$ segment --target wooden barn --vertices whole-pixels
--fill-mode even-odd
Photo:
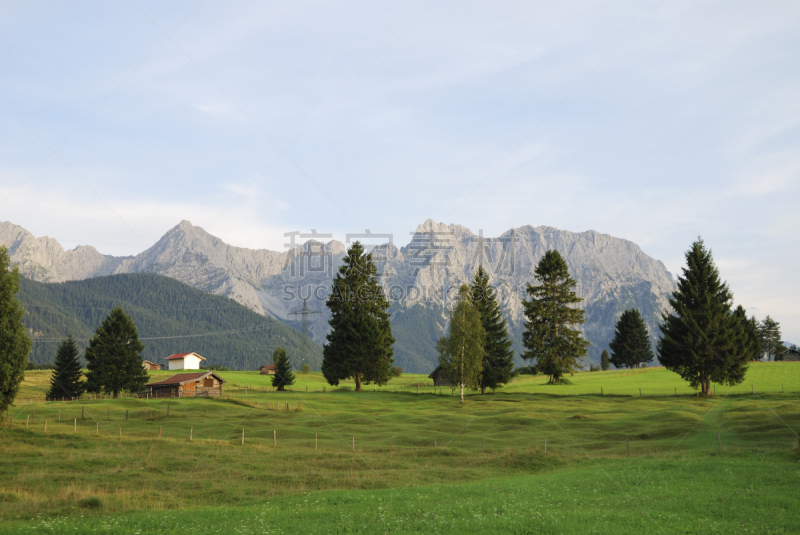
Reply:
[[[444,373],[444,372],[440,364],[433,371],[428,377],[434,380],[434,386],[456,386],[451,384],[449,380]]]
[[[158,371],[162,369],[162,368],[161,364],[155,363],[147,360],[143,360],[142,365],[145,370],[150,371]]]
[[[800,351],[793,349],[788,349],[781,353],[775,360],[790,361],[800,361]]]
[[[275,365],[268,364],[261,366],[259,369],[261,374],[271,375],[275,374]]]
[[[194,397],[205,396],[220,396],[222,392],[222,386],[225,381],[215,373],[211,371],[188,373],[178,374],[164,380],[147,384],[148,393],[148,397],[153,398]]]

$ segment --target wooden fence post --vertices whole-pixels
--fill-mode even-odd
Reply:
[[[352,438],[352,451],[355,452],[354,435]]]
[[[544,452],[546,455],[547,451],[547,440],[545,437],[544,444]]]
[[[26,418],[26,429],[28,429],[29,422],[30,418],[30,415],[27,415]]]
[[[167,414],[168,418],[170,414],[170,407],[168,403],[167,405]]]
[[[754,393],[754,387],[751,383],[751,394]]]
[[[190,442],[192,442],[193,436],[193,427],[190,427],[190,439],[189,437]]]
[[[276,430],[273,431],[273,435],[274,447],[278,446],[277,445],[277,439]]]
[[[642,395],[641,388],[639,388],[640,398]]]
[[[77,430],[77,419],[74,419],[74,434]]]
[[[483,451],[485,454],[486,449],[485,442],[485,435],[483,435],[482,438]]]
[[[58,414],[58,420],[61,421],[61,409],[59,409]]]
[[[601,395],[603,395],[603,387],[601,387]]]
[[[127,421],[128,419],[128,411],[126,408],[125,420]]]
[[[159,433],[158,438],[161,439],[163,426],[162,424],[159,428]]]
[[[242,431],[241,445],[244,446],[244,431],[245,433],[244,427]]]
[[[318,449],[318,435],[319,434],[315,433],[315,450]]]

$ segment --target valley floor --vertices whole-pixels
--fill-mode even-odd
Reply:
[[[425,377],[404,377],[382,390],[357,393],[343,389],[322,391],[319,374],[300,375],[294,392],[269,392],[267,377],[245,372],[224,373],[231,400],[185,399],[151,401],[135,399],[19,403],[11,409],[15,421],[3,420],[0,435],[0,532],[190,533],[373,532],[663,533],[791,533],[800,525],[800,447],[796,433],[800,430],[800,365],[780,363],[753,365],[747,379],[760,388],[720,391],[716,397],[701,400],[685,391],[669,394],[674,375],[664,370],[575,374],[572,385],[548,387],[542,377],[524,377],[495,393],[469,396],[464,406],[448,390],[422,386]],[[29,372],[23,393],[35,401],[46,385],[46,372]],[[595,390],[602,382],[605,395],[575,392]],[[663,394],[647,395],[648,390],[665,390]]]

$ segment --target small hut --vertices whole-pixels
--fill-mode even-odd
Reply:
[[[148,394],[149,398],[160,398],[214,396],[220,396],[222,393],[222,384],[226,382],[215,373],[210,371],[204,372],[178,374],[164,380],[147,384]]]
[[[161,364],[155,363],[147,360],[143,360],[142,363],[143,368],[148,371],[158,371],[162,369],[162,368]]]
[[[428,377],[434,380],[434,386],[455,386],[450,382],[440,364],[431,373]]]
[[[777,356],[776,360],[781,361],[800,361],[800,352],[796,349],[790,348],[783,352]]]
[[[267,364],[265,365],[264,365],[259,368],[260,372],[260,374],[271,375],[275,374],[275,365],[271,364]]]

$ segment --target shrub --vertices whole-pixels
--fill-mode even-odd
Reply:
[[[310,369],[310,365],[307,363],[303,364],[303,365],[301,369],[301,373],[304,374],[309,374],[311,370]]]
[[[393,366],[391,369],[391,375],[395,377],[399,377],[402,375],[403,371],[402,367],[397,366]]]
[[[102,507],[102,501],[98,498],[93,496],[79,500],[80,507],[87,509],[98,509]]]

